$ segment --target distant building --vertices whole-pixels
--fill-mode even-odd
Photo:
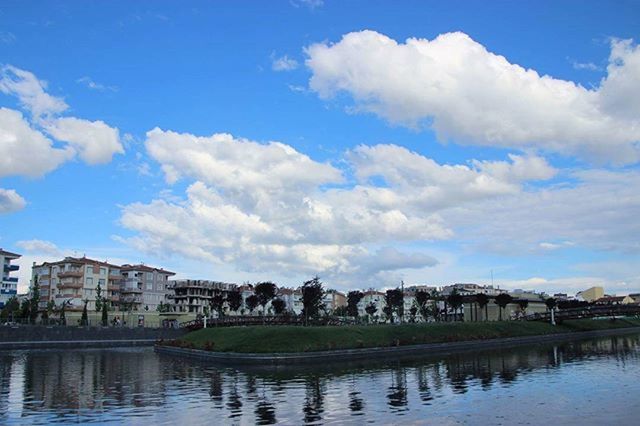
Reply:
[[[586,290],[576,293],[576,299],[583,300],[588,302],[592,302],[605,296],[603,287],[598,286],[594,286]]]
[[[224,294],[232,290],[237,288],[237,284],[203,280],[170,280],[167,285],[170,292],[167,297],[169,302],[171,312],[181,312],[199,314],[203,314],[207,306],[211,315],[215,316],[216,314],[211,308],[211,303],[214,296],[221,293]],[[228,311],[228,307],[225,302],[224,307]]]
[[[347,301],[346,296],[344,293],[334,290],[330,289],[325,292],[323,301],[325,308],[326,312],[333,312],[337,308],[347,306]]]
[[[12,265],[11,262],[21,257],[21,255],[6,251],[0,248],[0,264],[2,268],[0,287],[0,309],[4,307],[5,303],[11,298],[17,296],[17,291],[18,277],[11,277],[11,273],[19,270],[19,265]]]
[[[120,267],[120,272],[122,279],[120,289],[120,306],[122,310],[126,310],[130,308],[134,310],[143,310],[155,311],[160,303],[166,301],[166,296],[168,292],[169,277],[175,275],[175,273],[159,268],[150,267],[142,264],[134,265],[125,264]]]
[[[629,304],[634,303],[634,299],[629,296],[605,296],[595,300],[595,304],[600,305],[616,305]]]
[[[636,293],[632,294],[629,294],[629,298],[630,297],[633,299],[634,303],[640,303],[640,293]]]

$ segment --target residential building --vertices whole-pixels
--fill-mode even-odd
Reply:
[[[325,311],[329,313],[333,312],[337,308],[346,306],[347,302],[346,295],[343,293],[332,289],[328,289],[325,293],[323,300]]]
[[[119,304],[121,310],[138,310],[155,311],[160,303],[166,302],[166,296],[168,292],[169,277],[175,275],[175,273],[161,268],[156,268],[141,264],[133,265],[125,264],[119,268],[121,277],[120,294],[120,299]]]
[[[634,303],[640,303],[640,293],[636,293],[632,294],[629,294],[629,298],[630,297],[633,299]]]
[[[19,265],[12,265],[11,262],[21,257],[21,255],[6,251],[0,248],[0,264],[2,268],[0,286],[0,308],[3,308],[6,302],[11,298],[17,296],[17,290],[18,278],[11,276],[11,273],[19,270]]]
[[[594,304],[601,305],[613,305],[630,304],[635,302],[633,298],[629,296],[605,296],[595,300]]]
[[[385,306],[385,293],[379,291],[371,288],[363,292],[363,297],[358,304],[358,311],[360,316],[364,316],[368,315],[365,310],[371,303],[375,304],[377,310],[374,316],[381,316],[383,313],[383,309]]]
[[[237,284],[203,280],[171,280],[168,284],[169,293],[167,297],[169,301],[171,312],[185,312],[197,314],[205,314],[205,307],[209,307],[209,313],[214,316],[218,314],[211,309],[211,303],[214,296],[220,293],[224,294],[232,290],[237,288]],[[225,302],[224,309],[228,311],[228,307]]]
[[[588,302],[592,302],[605,296],[603,287],[598,286],[594,286],[586,290],[576,293],[576,299],[583,300]]]
[[[110,298],[110,288],[114,289],[118,284],[121,278],[119,274],[119,266],[85,257],[79,258],[67,257],[60,261],[54,262],[45,262],[39,265],[33,263],[31,286],[37,276],[40,289],[40,300],[39,309],[44,309],[49,301],[53,300],[56,306],[61,306],[63,302],[68,303],[67,310],[83,310],[85,300],[89,311],[95,310],[95,303],[97,295],[97,287],[100,286],[102,297]]]

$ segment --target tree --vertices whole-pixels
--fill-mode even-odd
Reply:
[[[550,297],[545,300],[545,304],[548,309],[551,310],[555,308],[557,304],[557,299],[553,298],[554,297]]]
[[[24,320],[28,320],[30,317],[30,300],[26,299],[24,299],[21,304],[20,306],[19,317]]]
[[[86,298],[84,301],[84,305],[80,322],[81,327],[82,326],[88,326],[88,313],[87,309],[88,301]]]
[[[372,317],[376,314],[377,310],[377,307],[375,303],[374,302],[370,302],[365,308],[365,312],[371,317]]]
[[[60,311],[59,312],[59,316],[60,324],[66,326],[66,313],[65,315],[66,307],[69,303],[70,305],[70,300],[64,300],[61,305]]]
[[[513,297],[507,293],[502,293],[497,296],[496,297],[494,302],[500,307],[499,316],[499,320],[502,320],[502,312],[504,308],[506,308],[507,305],[513,301]]]
[[[203,315],[208,318],[210,315],[210,310],[208,306],[204,306],[203,309]]]
[[[257,283],[254,287],[254,292],[258,299],[259,304],[262,306],[262,312],[264,316],[265,308],[266,304],[274,298],[276,294],[277,290],[277,286],[271,282],[267,281]]]
[[[248,311],[252,314],[254,309],[258,306],[259,302],[258,298],[255,294],[251,294],[253,295],[248,296],[245,301],[246,307],[250,310]]]
[[[40,299],[40,287],[38,281],[38,275],[34,275],[34,280],[31,291],[32,295],[30,301],[30,320],[35,323],[36,318],[37,318]]]
[[[385,313],[392,323],[394,322],[394,312],[397,312],[400,317],[403,313],[404,300],[402,292],[399,288],[387,290],[385,294],[385,306],[382,311]]]
[[[166,303],[164,303],[161,301],[159,305],[157,307],[157,311],[161,313],[171,312],[170,311],[171,307],[170,304]]]
[[[279,298],[276,298],[272,300],[272,306],[274,310],[275,315],[280,315],[284,313],[286,306],[286,305],[285,301]]]
[[[414,305],[410,308],[409,312],[410,314],[410,322],[413,323],[415,322],[417,313],[418,313],[418,308]]]
[[[348,310],[348,306],[344,305],[345,306],[339,306],[335,308],[332,314],[335,316],[341,317],[350,316]]]
[[[448,295],[447,299],[447,303],[453,308],[454,314],[454,315],[458,313],[456,312],[462,307],[463,303],[463,299],[462,295],[460,295],[457,289],[458,288],[453,288],[452,292]]]
[[[103,327],[107,327],[108,325],[108,306],[106,301],[102,304],[101,309],[102,307],[102,318],[101,318]]]
[[[359,313],[358,310],[358,305],[361,300],[364,296],[363,292],[356,290],[348,292],[347,297],[347,314],[352,317],[357,318]]]
[[[211,305],[212,309],[216,311],[218,315],[219,318],[223,316],[223,311],[225,299],[224,294],[220,291],[215,291],[213,296],[211,300]]]
[[[520,308],[523,315],[526,313],[526,308],[528,307],[529,301],[525,299],[519,299],[517,302]]]
[[[488,308],[489,298],[485,293],[481,293],[476,295],[476,302],[482,312],[483,307],[485,310],[485,321],[488,320]]]
[[[11,296],[7,301],[4,307],[1,312],[0,316],[4,319],[9,320],[7,321],[14,322],[15,318],[19,313],[20,308],[20,304],[16,296]]]
[[[236,289],[233,289],[227,293],[227,303],[231,311],[236,312],[241,308],[242,304],[242,295],[240,291]]]
[[[47,303],[46,307],[43,311],[41,319],[45,322],[48,323],[51,316],[52,315],[55,308],[55,303],[53,300],[49,300]]]
[[[428,292],[422,290],[418,290],[415,295],[415,304],[419,313],[423,318],[424,321],[427,321],[429,312],[427,304],[431,297]]]
[[[96,312],[98,312],[102,311],[102,304],[103,302],[101,285],[99,283],[96,288],[96,295],[95,304]]]
[[[318,276],[315,276],[314,278],[303,283],[301,288],[303,308],[302,314],[305,318],[305,324],[308,324],[308,319],[317,316],[322,308],[324,307],[323,300],[325,292],[322,284]]]

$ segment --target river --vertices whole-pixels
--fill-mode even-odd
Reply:
[[[328,364],[311,367],[218,367],[195,361],[155,354],[151,348],[18,351],[0,351],[0,424],[96,423],[173,425],[224,424],[365,424],[534,424],[638,424],[637,408],[640,401],[640,335],[628,335],[510,349],[463,353],[457,355],[370,363]]]

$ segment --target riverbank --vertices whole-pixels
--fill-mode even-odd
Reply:
[[[101,348],[131,346],[151,346],[160,339],[175,339],[183,337],[185,333],[184,329],[147,328],[97,327],[52,326],[25,325],[27,326],[0,326],[0,350],[59,348]]]
[[[611,320],[572,320],[556,326],[538,322],[518,322],[512,321],[492,322],[442,323],[394,325],[326,327],[292,327],[288,326],[270,327],[259,326],[247,327],[212,328],[195,331],[169,344],[178,347],[219,352],[250,353],[266,354],[273,353],[302,353],[332,350],[392,347],[425,344],[483,340],[503,338],[534,336],[631,327],[640,327],[640,319],[625,319]]]

